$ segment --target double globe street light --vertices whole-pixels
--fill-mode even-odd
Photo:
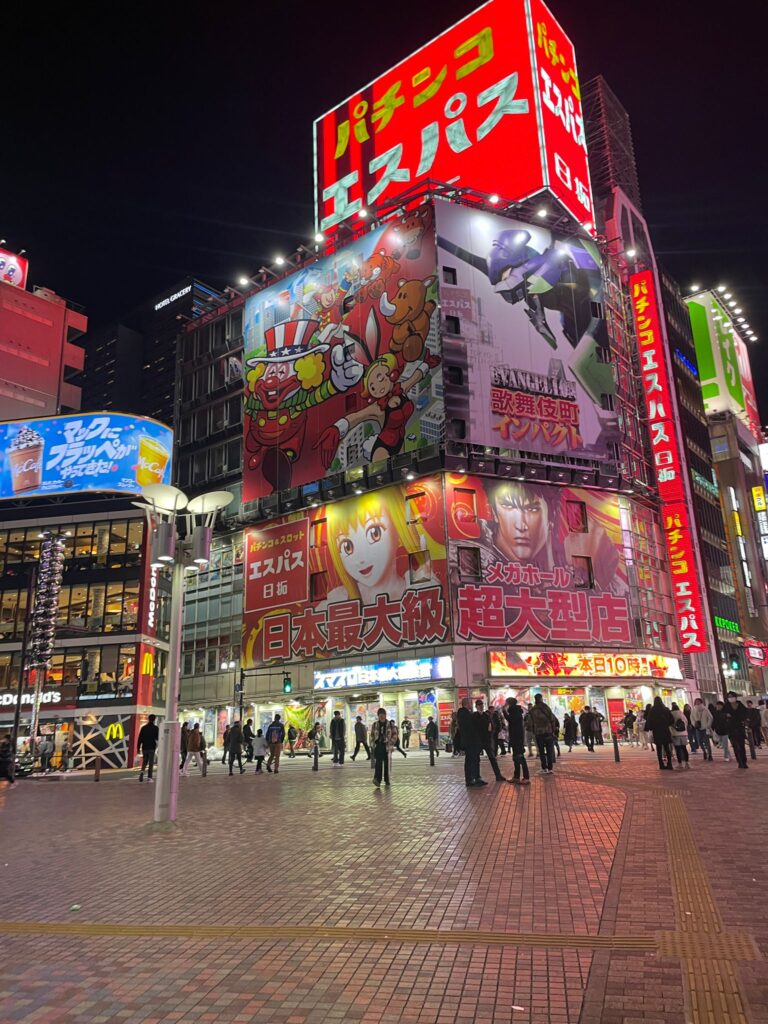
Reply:
[[[172,567],[172,580],[169,648],[166,678],[166,710],[160,738],[154,812],[154,822],[176,821],[178,793],[180,730],[178,715],[185,578],[188,573],[199,571],[209,563],[213,527],[217,514],[231,503],[234,496],[226,491],[209,492],[190,499],[178,488],[163,484],[151,484],[142,489],[143,502],[133,503],[146,512],[151,537],[150,563],[153,568],[162,569]]]

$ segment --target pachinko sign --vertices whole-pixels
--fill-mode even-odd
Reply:
[[[170,483],[173,436],[171,429],[156,421],[118,413],[89,413],[36,420],[0,423],[0,498],[30,497],[87,491],[100,491],[139,494],[144,486],[155,483]]]
[[[708,648],[704,611],[683,478],[683,467],[674,415],[674,402],[652,270],[647,270],[630,275],[630,287],[636,330],[651,447],[662,506],[662,519],[673,584],[673,596],[682,651],[686,653],[704,653]]]
[[[558,235],[541,226],[519,222],[453,204],[436,204],[439,266],[450,271],[453,284],[446,283],[444,272],[440,287],[441,310],[455,318],[455,330],[443,335],[443,357],[464,373],[466,389],[446,391],[446,411],[449,438],[457,419],[464,421],[464,437],[472,443],[545,454],[572,455],[605,461],[620,438],[614,403],[615,387],[606,322],[601,313],[603,296],[602,261],[597,247],[588,237]]]
[[[581,98],[573,46],[541,0],[491,0],[317,120],[314,126],[317,229],[326,232],[368,207],[387,200],[422,181],[444,182],[517,200],[548,189],[579,222],[593,219]]]
[[[26,286],[28,271],[28,260],[24,257],[0,248],[0,282],[24,289]]]
[[[587,645],[598,642],[609,647],[624,647],[634,643],[628,585],[622,549],[617,497],[576,489],[541,485],[520,481],[493,481],[483,478],[450,474],[447,478],[450,564],[455,601],[454,619],[457,638],[466,641]]]
[[[490,676],[494,678],[512,678],[520,676],[551,677],[626,678],[683,679],[682,672],[677,658],[641,653],[617,654],[613,653],[489,651]]]
[[[286,517],[267,527],[246,530],[245,603],[243,634],[243,666],[247,668],[270,663],[378,651],[446,641],[448,634],[448,610],[445,598],[445,550],[440,478],[426,478],[412,484],[388,487],[314,509],[311,517]]]
[[[332,670],[316,670],[313,675],[315,690],[330,690],[390,685],[401,683],[451,679],[453,672],[452,658],[448,656],[405,660],[391,663],[379,663],[344,667]]]
[[[327,474],[377,462],[443,440],[445,427],[437,321],[436,257],[432,206],[425,206],[372,232],[352,244],[248,298],[245,307],[245,388],[243,500],[247,502],[279,490],[312,482]]]

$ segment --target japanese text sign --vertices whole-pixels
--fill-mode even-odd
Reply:
[[[0,248],[0,282],[24,289],[26,286],[28,271],[28,260],[24,257]]]
[[[309,520],[305,518],[288,523],[248,530],[245,535],[245,612],[259,611],[306,600],[308,595]]]
[[[85,491],[100,491],[139,494],[144,486],[156,483],[170,484],[173,434],[169,428],[153,420],[116,413],[105,412],[45,418],[37,420],[0,423],[0,498],[29,497]]]
[[[683,653],[699,653],[708,650],[703,609],[687,506],[681,502],[664,505],[662,509],[663,527],[667,545],[673,588],[673,597]]]
[[[630,653],[626,654],[579,652],[523,652],[489,651],[490,677],[497,678],[506,678],[518,676],[555,677],[569,676],[592,678],[650,678],[683,679],[678,659],[645,653]]]
[[[414,659],[388,663],[380,663],[342,667],[330,670],[319,670],[314,672],[314,690],[328,690],[387,685],[408,682],[451,679],[453,672],[452,658],[448,656]]]
[[[363,209],[389,199],[420,182],[434,181],[458,185],[519,200],[547,188],[580,222],[593,219],[580,95],[573,47],[545,6],[538,0],[531,7],[522,0],[491,0],[314,122],[316,227],[326,232]]]

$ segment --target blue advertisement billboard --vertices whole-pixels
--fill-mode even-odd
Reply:
[[[173,433],[170,428],[154,420],[119,413],[99,412],[0,423],[0,499],[98,491],[138,494],[146,484],[171,482]]]

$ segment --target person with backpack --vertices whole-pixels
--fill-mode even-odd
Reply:
[[[724,701],[718,700],[713,708],[710,706],[710,712],[712,716],[712,731],[715,742],[718,747],[723,750],[724,756],[724,761],[730,761],[728,730],[728,722]]]
[[[295,749],[295,744],[298,734],[296,729],[293,724],[289,724],[287,732],[287,738],[289,749],[288,758],[296,758]]]
[[[660,770],[673,770],[672,761],[672,753],[671,730],[673,723],[672,713],[663,703],[660,696],[656,696],[650,710],[646,714],[646,727],[652,734]]]
[[[274,762],[274,773],[277,774],[279,770],[279,762],[283,746],[285,735],[285,729],[282,723],[280,714],[275,714],[274,719],[267,729],[266,736],[266,740],[269,747],[270,755],[267,762],[267,773],[273,773],[272,766]]]
[[[684,711],[681,711],[676,703],[672,703],[671,712],[673,721],[670,730],[673,745],[680,769],[690,769],[689,753],[687,748],[689,723]]]
[[[629,709],[622,719],[625,731],[626,740],[631,744],[634,740],[635,734],[634,730],[637,717],[631,709]]]
[[[513,784],[530,785],[529,771],[525,756],[525,731],[523,710],[514,697],[509,697],[506,702],[504,711],[506,722],[510,749],[512,753],[514,765]]]
[[[349,760],[355,761],[361,746],[365,749],[368,761],[371,761],[371,750],[367,740],[367,731],[361,716],[357,715],[354,725],[355,745],[354,753]]]
[[[542,693],[535,693],[534,703],[529,713],[530,725],[535,737],[541,764],[541,774],[551,775],[555,764],[554,735],[555,724],[557,720],[549,707],[544,701]]]
[[[262,769],[264,760],[269,750],[267,742],[263,734],[262,729],[258,729],[254,738],[253,744],[254,748],[254,755],[256,763],[255,774],[263,774]]]

